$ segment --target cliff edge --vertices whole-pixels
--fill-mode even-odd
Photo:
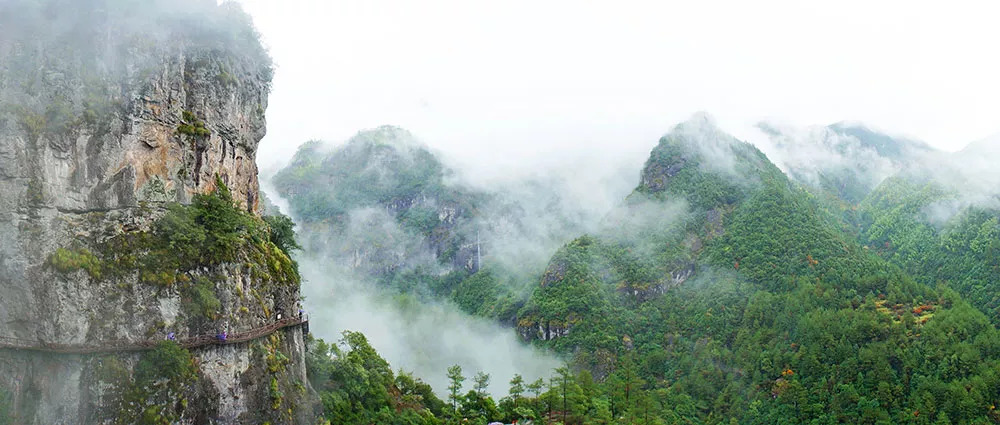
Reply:
[[[264,113],[270,88],[271,62],[247,16],[235,6],[204,0],[161,1],[93,0],[10,0],[0,3],[0,347],[0,410],[17,423],[54,424],[110,423],[299,423],[309,416],[303,327],[299,322],[299,276],[285,244],[275,237],[275,222],[260,218],[255,152],[265,132]],[[224,335],[243,335],[247,339],[223,341]]]

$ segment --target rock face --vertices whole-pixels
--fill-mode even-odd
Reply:
[[[82,20],[94,17],[86,6],[63,5],[56,18],[41,17],[35,28],[3,28],[12,33],[0,38],[3,119],[0,123],[0,175],[6,211],[25,206],[80,212],[137,206],[140,201],[188,200],[192,194],[212,189],[217,173],[247,208],[257,208],[257,172],[254,157],[257,144],[264,134],[264,115],[270,78],[270,66],[264,55],[255,59],[243,52],[222,50],[213,44],[229,42],[223,39],[206,40],[178,34],[129,34],[126,27],[106,41],[83,29],[42,41],[19,37],[32,30],[49,31],[63,14],[80,12]],[[88,37],[95,45],[65,46],[69,38]],[[4,16],[9,19],[22,16],[14,4]],[[141,19],[127,15],[108,18],[108,25],[122,24],[115,19]],[[114,1],[92,3],[115,7]],[[191,24],[180,19],[178,26]]]
[[[218,182],[226,183],[236,204],[253,216],[259,209],[255,150],[265,131],[265,113],[272,66],[247,18],[240,10],[203,0],[133,2],[121,0],[10,0],[0,4],[0,336],[41,343],[76,344],[112,341],[139,342],[163,340],[169,331],[181,339],[226,330],[231,333],[259,328],[298,311],[298,278],[279,284],[252,272],[256,266],[247,260],[183,271],[188,278],[211,277],[211,290],[222,305],[207,318],[197,320],[181,307],[190,298],[178,285],[157,286],[143,282],[138,271],[112,277],[83,271],[59,272],[52,267],[52,256],[60,249],[84,247],[150,229],[171,202],[189,203],[194,195],[214,191]],[[300,328],[289,328],[248,343],[191,349],[198,375],[160,415],[175,423],[290,423],[303,420],[307,405],[303,334]],[[41,424],[119,423],[156,406],[151,399],[129,405],[114,388],[130,384],[143,353],[94,356],[36,353],[0,348],[0,393],[6,393],[14,423]],[[112,362],[121,372],[117,383],[104,373]]]

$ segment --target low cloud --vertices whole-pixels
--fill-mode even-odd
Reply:
[[[392,296],[381,293],[346,269],[323,258],[304,256],[299,258],[304,281],[303,292],[310,317],[310,332],[328,341],[338,341],[344,330],[360,331],[366,335],[371,343],[393,368],[411,372],[428,383],[440,394],[446,394],[448,382],[446,375],[447,367],[459,364],[468,378],[480,370],[491,375],[490,393],[497,397],[507,395],[507,383],[514,374],[520,374],[529,382],[539,378],[546,378],[563,363],[555,356],[520,342],[513,329],[505,328],[494,322],[470,316],[451,304],[420,302],[406,296]]]

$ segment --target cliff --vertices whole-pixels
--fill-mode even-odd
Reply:
[[[238,344],[181,347],[176,344],[151,345],[172,335],[181,342],[222,332],[251,334],[299,311],[299,276],[287,254],[268,238],[268,225],[259,217],[256,148],[264,133],[271,64],[247,16],[235,7],[197,0],[134,2],[122,0],[16,1],[0,4],[0,334],[11,348],[0,349],[0,391],[7,392],[8,413],[16,423],[55,424],[106,423],[289,423],[302,420],[307,411],[303,332],[293,325]],[[53,353],[52,347],[111,346],[145,347],[130,353],[75,354]]]

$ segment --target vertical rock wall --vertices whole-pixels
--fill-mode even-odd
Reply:
[[[149,229],[170,202],[189,203],[195,194],[212,192],[220,179],[229,187],[237,204],[251,214],[259,211],[255,150],[265,131],[265,113],[272,66],[245,14],[231,6],[217,6],[215,0],[6,0],[0,3],[0,336],[49,343],[76,344],[110,340],[139,342],[160,339],[170,330],[182,338],[227,329],[232,333],[274,323],[277,313],[298,311],[298,282],[276,284],[251,275],[252,264],[224,264],[187,272],[213,277],[215,295],[223,303],[214,319],[196,322],[182,311],[183,294],[175,287],[158,287],[141,282],[137,273],[113,278],[84,272],[58,273],[49,262],[56,250]],[[306,416],[304,345],[301,329],[289,328],[261,341],[192,350],[199,377],[184,390],[183,406],[170,406],[179,423],[290,423]],[[121,422],[122,412],[138,408],[121,401],[108,375],[109,363],[119,370],[118,381],[129,382],[143,354],[100,356],[46,354],[0,349],[0,390],[7,393],[15,423],[66,424]]]

